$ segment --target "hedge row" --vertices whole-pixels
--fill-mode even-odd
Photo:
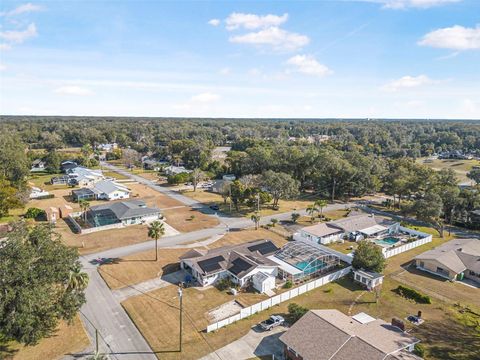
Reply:
[[[431,304],[431,299],[428,295],[424,295],[413,289],[405,287],[400,285],[395,290],[395,292],[402,296],[406,298],[411,299],[419,303],[427,304]]]
[[[35,200],[39,200],[46,199],[54,198],[56,196],[53,194],[47,194],[49,195],[45,195],[34,198]]]

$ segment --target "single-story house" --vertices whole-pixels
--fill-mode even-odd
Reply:
[[[45,165],[46,165],[44,161],[40,159],[36,159],[32,162],[31,171],[32,172],[40,172],[45,170]]]
[[[118,147],[117,143],[106,143],[104,144],[99,144],[97,147],[97,149],[108,152],[110,152],[118,148]]]
[[[130,190],[124,186],[112,181],[108,180],[104,180],[98,182],[94,184],[92,188],[84,188],[72,190],[71,194],[74,201],[87,200],[107,200],[128,199],[130,196]]]
[[[224,278],[230,278],[233,282],[241,287],[245,286],[251,283],[256,274],[261,272],[268,276],[275,278],[277,274],[277,264],[266,257],[273,254],[279,249],[269,240],[258,240],[242,244],[217,248],[208,251],[195,249],[188,252],[180,257],[181,263],[181,268],[190,273],[198,282],[202,286],[210,285]],[[271,285],[271,281],[269,282],[260,281],[257,278],[257,284],[261,283],[263,287],[257,290],[262,291]]]
[[[34,199],[50,195],[50,193],[41,189],[37,187],[32,187],[31,190],[31,192],[29,196],[30,199]]]
[[[480,240],[476,239],[454,239],[443,244],[431,250],[425,252],[415,257],[415,264],[418,269],[443,277],[452,281],[459,280],[466,278],[474,281],[480,284]]]
[[[193,171],[187,169],[183,166],[178,166],[170,165],[164,169],[165,172],[167,176],[176,175],[182,173],[189,173]]]
[[[361,214],[323,223],[318,223],[318,224],[302,228],[298,234],[299,238],[322,244],[328,244],[333,242],[342,240],[346,237],[358,241],[370,237],[397,231],[400,224],[392,222],[388,222],[384,220],[377,221],[374,215],[365,214]]]
[[[369,290],[373,290],[376,287],[382,284],[383,282],[384,275],[375,272],[363,270],[364,269],[354,269],[353,272],[354,281],[364,286]]]
[[[77,185],[81,187],[92,187],[96,183],[102,180],[105,180],[105,177],[101,171],[92,170],[84,167],[77,166],[77,167],[67,170],[66,171],[70,178],[70,184]]]
[[[131,191],[126,187],[122,185],[112,181],[107,180],[103,180],[96,183],[92,189],[96,194],[97,199],[111,200],[124,199],[129,199]]]
[[[67,171],[75,168],[79,166],[75,161],[68,160],[62,162],[60,168],[62,172],[67,173]]]
[[[138,200],[131,200],[127,201],[115,202],[112,203],[93,206],[87,211],[87,217],[88,221],[92,226],[96,227],[113,224],[120,223],[124,225],[130,225],[148,223],[161,219],[162,217],[159,209],[147,207],[144,201]]]
[[[380,360],[421,359],[412,353],[414,346],[421,341],[401,329],[380,319],[376,319],[363,313],[350,317],[335,309],[327,309],[323,310],[311,310],[279,337],[284,346],[285,360],[348,360],[352,359],[359,360]]]

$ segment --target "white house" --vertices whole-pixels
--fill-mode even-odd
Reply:
[[[110,200],[125,199],[129,199],[131,191],[126,187],[115,182],[107,180],[103,180],[96,183],[92,189],[93,191],[97,193],[97,199]]]
[[[41,197],[50,195],[50,193],[41,189],[37,187],[33,187],[32,186],[30,196],[29,194],[30,199],[33,199]]]
[[[70,178],[70,183],[77,185],[81,187],[93,187],[95,183],[100,181],[105,180],[105,176],[103,175],[101,171],[92,170],[87,168],[78,166],[74,168],[66,170],[66,172]]]
[[[258,240],[243,244],[231,246],[223,247],[207,251],[201,250],[192,250],[180,257],[181,263],[181,268],[190,273],[197,281],[202,286],[206,286],[211,285],[224,278],[228,278],[234,283],[241,287],[251,284],[256,274],[261,273],[274,278],[277,276],[277,271],[278,265],[266,257],[273,254],[279,249],[269,240]],[[271,281],[265,281],[264,288],[270,287]]]
[[[118,147],[117,143],[106,143],[104,144],[99,144],[97,147],[97,149],[108,152],[114,151],[113,150],[118,148]]]
[[[32,162],[31,171],[32,172],[40,172],[45,170],[45,163],[44,161],[40,159],[37,159]]]
[[[303,228],[294,237],[300,240],[306,240],[321,244],[327,244],[338,241],[343,241],[344,238],[348,237],[348,238],[356,241],[371,237],[377,236],[398,230],[398,223],[387,223],[383,220],[380,224],[373,215],[363,214],[347,217],[325,223],[321,223]]]
[[[165,173],[170,176],[171,175],[176,175],[182,173],[189,173],[193,171],[187,169],[183,166],[178,166],[170,165],[164,169]]]

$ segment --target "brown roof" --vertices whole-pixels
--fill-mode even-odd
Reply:
[[[318,237],[322,237],[340,233],[344,233],[342,229],[333,225],[329,223],[318,223],[318,224],[302,228],[302,231],[308,232],[308,233]]]
[[[384,359],[387,355],[396,353],[410,345],[418,342],[417,339],[403,332],[399,329],[379,319],[363,324],[337,310],[311,310],[279,338],[284,343],[302,356],[304,360],[317,360],[328,359],[345,360],[350,359],[367,360]]]
[[[416,260],[434,260],[441,264],[455,273],[459,273],[467,269],[475,271],[475,269],[480,270],[480,240],[476,239],[454,239],[443,244],[431,250],[425,252],[415,257]]]

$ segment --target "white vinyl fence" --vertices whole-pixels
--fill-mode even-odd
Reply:
[[[408,228],[400,227],[400,230],[410,233],[412,235],[427,236],[423,238],[397,247],[388,248],[384,248],[383,251],[384,257],[387,258],[391,257],[412,249],[430,242],[432,241],[432,235],[416,231]]]
[[[350,273],[352,268],[350,266],[336,272],[323,276],[325,277],[318,278],[288,291],[272,297],[259,303],[257,303],[251,306],[241,309],[240,313],[234,315],[210,325],[206,329],[207,333],[213,331],[217,330],[225,326],[264,310],[278,304],[289,300],[301,294],[319,287],[336,280]]]

